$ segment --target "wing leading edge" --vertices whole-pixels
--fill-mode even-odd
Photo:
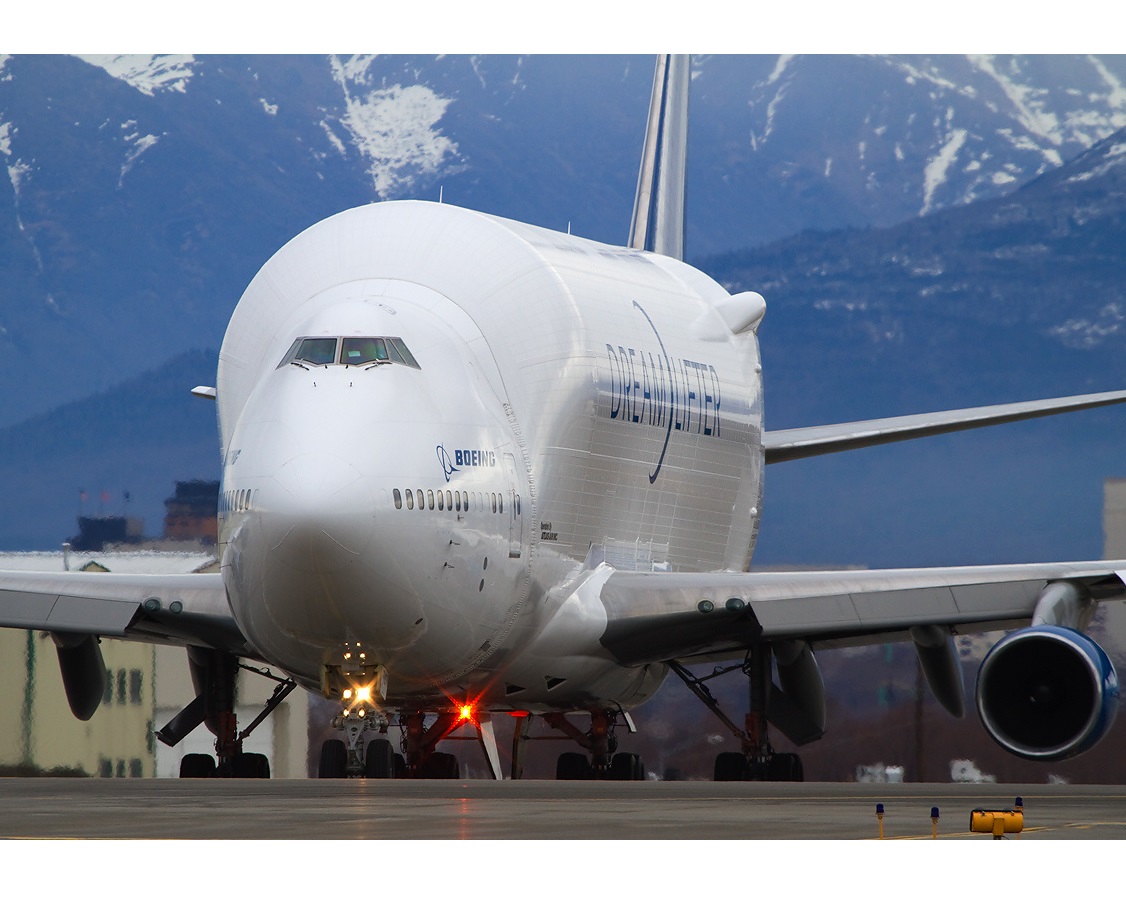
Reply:
[[[62,635],[87,635],[170,644],[207,646],[247,657],[255,656],[234,620],[219,574],[101,574],[62,572],[0,571],[0,627],[40,630]]]
[[[1126,600],[1126,561],[1087,562],[917,569],[733,573],[687,573],[612,571],[602,585],[600,596],[606,612],[606,627],[600,642],[617,660],[629,666],[667,660],[695,660],[745,648],[757,641],[800,641],[841,645],[885,641],[908,635],[912,628],[939,626],[955,633],[1012,628],[1030,619],[1047,584],[1064,580],[1081,586],[1097,601]]]
[[[763,437],[766,463],[774,463],[935,435],[1126,402],[1126,390],[937,412],[787,430],[765,431]]]

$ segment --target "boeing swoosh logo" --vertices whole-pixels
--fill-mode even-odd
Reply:
[[[663,465],[671,434],[672,426],[672,421],[667,422],[665,439],[662,448],[661,453],[656,466],[649,476],[650,485],[654,484]],[[646,319],[656,336],[667,366],[670,361],[662,339],[651,319],[642,306],[635,301],[633,301],[634,307],[638,309]]]
[[[459,470],[453,463],[444,445],[437,445],[436,452],[438,458],[447,483],[449,482],[453,473]]]

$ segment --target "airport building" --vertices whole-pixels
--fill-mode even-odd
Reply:
[[[184,753],[213,753],[214,737],[202,724],[173,748],[160,743],[154,735],[195,697],[185,649],[103,639],[100,644],[108,675],[102,703],[87,723],[74,718],[67,703],[54,643],[47,633],[0,628],[0,713],[0,770],[24,772],[66,770],[98,777],[176,777]],[[218,482],[177,482],[175,495],[166,501],[165,539],[143,540],[138,519],[125,517],[79,517],[79,534],[56,552],[0,552],[0,569],[13,570],[170,574],[219,572],[215,551]],[[308,736],[309,696],[300,690],[295,691],[246,738],[245,749],[266,755],[274,778],[305,778],[308,774]],[[245,729],[259,713],[277,683],[245,669],[238,676],[236,708],[240,728]]]
[[[184,752],[213,752],[213,737],[203,724],[173,748],[161,744],[153,735],[195,697],[184,649],[103,639],[101,646],[108,674],[103,702],[87,723],[74,718],[67,704],[53,640],[43,632],[0,629],[0,691],[9,696],[0,702],[0,767],[46,770],[63,768],[101,777],[176,777]],[[85,572],[172,573],[218,572],[217,560],[211,552],[163,552],[149,551],[81,552],[43,552],[0,553],[0,569]],[[307,774],[308,696],[296,690],[247,738],[246,749],[267,755],[273,777],[304,778]],[[253,720],[273,691],[274,681],[242,670],[236,700],[240,726],[245,727]]]

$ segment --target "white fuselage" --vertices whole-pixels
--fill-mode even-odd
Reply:
[[[539,710],[634,704],[655,692],[664,667],[624,668],[598,646],[605,619],[580,587],[606,569],[745,570],[756,538],[762,487],[762,386],[755,333],[732,334],[714,309],[729,294],[701,273],[673,259],[604,245],[440,204],[394,201],[349,210],[312,227],[276,253],[251,283],[235,310],[222,348],[217,382],[223,473],[219,528],[224,579],[236,620],[256,650],[307,686],[334,693],[333,669],[380,668],[391,708],[446,709],[452,700],[470,698],[489,708]],[[297,339],[346,340],[402,339],[419,366],[395,362],[313,363],[285,359]]]

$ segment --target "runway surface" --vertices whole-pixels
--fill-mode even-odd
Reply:
[[[1126,837],[1126,786],[906,784],[891,785],[674,782],[408,781],[0,779],[0,837],[12,839],[73,838],[116,839],[320,839],[693,840],[776,839],[859,840],[878,838],[875,804],[884,804],[883,830],[886,839],[932,839],[931,807],[939,807],[938,839],[992,839],[968,833],[970,812],[975,808],[1010,809],[1017,794],[1024,798],[1025,826],[1021,839],[1116,839]]]

